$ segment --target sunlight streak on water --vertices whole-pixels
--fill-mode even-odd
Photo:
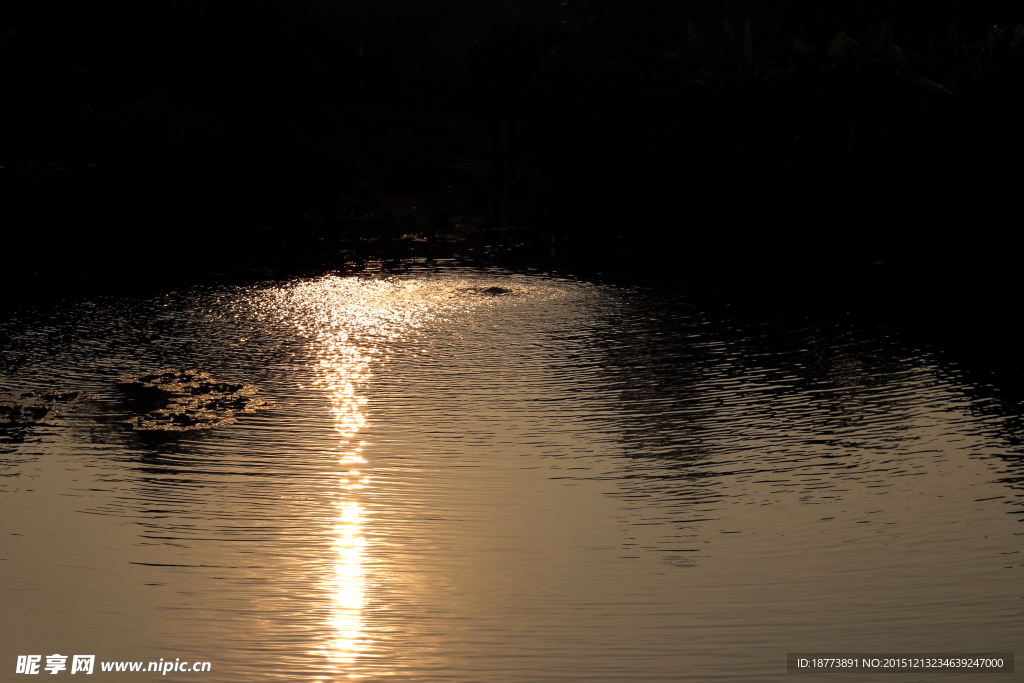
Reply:
[[[364,499],[380,496],[369,473],[375,465],[365,456],[372,444],[358,439],[367,426],[368,390],[374,380],[374,366],[389,362],[404,345],[406,356],[425,358],[431,353],[425,347],[433,342],[416,343],[417,334],[424,326],[439,326],[479,308],[489,308],[499,304],[495,297],[483,295],[462,278],[440,278],[432,280],[400,280],[327,277],[262,291],[249,300],[249,311],[264,322],[275,321],[294,328],[308,345],[315,378],[311,384],[327,396],[337,439],[331,460],[337,465],[330,480],[335,481],[332,562],[317,565],[324,576],[323,586],[333,596],[328,624],[333,634],[315,652],[329,661],[332,673],[361,678],[365,667],[360,660],[382,645],[365,632],[365,619],[369,574],[367,553],[372,551],[367,538],[373,536],[367,526],[370,511]],[[520,283],[516,299],[507,296],[499,302],[506,307],[536,297],[543,290],[534,284]],[[545,298],[558,298],[563,293],[547,288]]]
[[[365,424],[362,408],[366,403],[366,398],[357,394],[357,386],[370,380],[368,365],[370,356],[347,344],[348,333],[341,333],[337,339],[324,338],[322,333],[317,340],[321,357],[320,368],[323,378],[317,382],[329,392],[336,431],[339,435],[338,450],[342,456],[339,462],[338,520],[335,528],[338,533],[334,546],[336,557],[331,585],[334,595],[332,626],[337,634],[330,646],[330,658],[337,666],[352,667],[366,646],[362,625],[366,588],[363,549],[365,545],[362,512],[358,499],[359,490],[369,481],[358,470],[346,468],[367,463],[360,454],[361,448],[352,446],[351,441]]]
[[[363,613],[366,604],[365,527],[365,509],[360,503],[360,495],[367,493],[370,478],[357,469],[368,463],[362,452],[368,443],[354,441],[366,424],[364,410],[368,399],[360,392],[372,379],[371,364],[380,350],[375,343],[366,344],[365,338],[375,330],[383,332],[385,339],[397,340],[404,330],[401,321],[394,320],[395,309],[390,305],[386,290],[361,287],[353,291],[350,282],[327,280],[286,293],[289,298],[297,299],[306,312],[293,319],[303,336],[308,337],[313,355],[318,360],[314,385],[320,387],[328,396],[338,441],[336,447],[337,475],[335,540],[332,547],[334,558],[327,587],[333,597],[329,624],[334,634],[323,651],[337,672],[358,678],[359,659],[371,645],[363,629]],[[363,295],[369,289],[371,294],[368,301]]]
[[[349,679],[470,682],[783,681],[785,648],[987,648],[1019,645],[1022,498],[1020,412],[891,335],[800,311],[792,317],[709,309],[635,290],[535,277],[453,270],[388,277],[323,277],[242,287],[200,288],[154,300],[90,302],[0,322],[0,390],[81,389],[97,397],[52,420],[0,432],[0,584],[6,591],[0,655],[70,649],[109,659],[173,656],[214,660],[217,681],[335,682]],[[196,367],[226,381],[253,383],[277,407],[199,432],[144,433],[124,428],[136,405],[115,387],[118,376],[169,367]]]

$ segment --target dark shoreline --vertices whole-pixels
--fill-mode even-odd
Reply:
[[[365,35],[311,18],[302,2],[251,17],[254,25],[225,44],[216,29],[232,14],[179,15],[183,34],[159,33],[147,63],[129,64],[120,58],[141,34],[129,16],[104,47],[90,44],[75,21],[48,29],[31,10],[5,18],[17,40],[0,72],[11,93],[0,105],[1,270],[6,284],[0,310],[97,295],[137,296],[201,281],[238,281],[402,266],[411,259],[460,257],[467,264],[544,272],[716,296],[770,308],[784,302],[857,314],[931,338],[1019,378],[1023,364],[1013,347],[1024,243],[1015,205],[1019,175],[1012,158],[1024,134],[1013,116],[1024,103],[1024,32],[1010,3],[928,5],[873,3],[681,5],[674,14],[657,3],[514,3],[450,26],[436,36],[418,26],[425,6],[409,0],[409,15],[365,15]],[[256,29],[294,21],[295,35],[273,47],[271,68]]]
[[[895,249],[870,251],[842,250],[842,244],[802,250],[790,245],[748,250],[726,249],[722,242],[708,241],[677,252],[631,250],[591,243],[575,251],[571,242],[552,241],[546,232],[496,228],[477,230],[437,249],[428,242],[397,241],[382,249],[396,258],[374,258],[372,249],[358,262],[324,265],[324,258],[276,259],[270,262],[252,261],[229,266],[199,259],[186,264],[156,263],[151,268],[106,266],[24,274],[9,283],[0,311],[100,296],[148,297],[161,292],[203,283],[257,284],[264,281],[327,275],[382,275],[450,266],[498,269],[643,288],[655,294],[680,295],[698,300],[725,301],[750,310],[794,310],[805,308],[839,319],[851,314],[867,325],[897,329],[920,341],[943,349],[981,371],[996,371],[1024,398],[1024,360],[1018,350],[1015,312],[1024,290],[1015,268],[1024,240],[1024,232],[996,231],[963,233],[954,241],[908,242]]]

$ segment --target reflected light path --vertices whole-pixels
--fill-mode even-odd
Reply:
[[[330,624],[333,636],[324,653],[340,673],[357,668],[357,660],[369,644],[363,632],[363,614],[366,597],[366,583],[364,523],[365,511],[359,500],[359,494],[370,482],[360,469],[368,461],[361,455],[366,443],[354,441],[366,422],[363,409],[368,399],[358,393],[371,379],[370,365],[378,347],[359,348],[357,331],[345,328],[351,325],[364,330],[372,327],[377,316],[351,310],[340,301],[329,302],[330,314],[320,317],[313,344],[319,360],[317,385],[323,388],[330,400],[335,429],[339,438],[337,448],[337,487],[333,573],[329,581],[333,602]]]
[[[306,567],[320,602],[310,634],[317,633],[305,651],[319,662],[317,683],[395,673],[385,670],[402,664],[380,654],[394,651],[397,636],[390,628],[382,627],[379,614],[390,610],[390,605],[372,604],[382,583],[393,580],[396,535],[402,537],[409,523],[421,523],[394,514],[394,491],[379,489],[378,477],[385,478],[391,466],[374,460],[368,435],[368,394],[381,375],[393,371],[392,364],[411,360],[420,369],[435,346],[438,329],[461,331],[482,309],[512,307],[535,296],[536,285],[517,283],[517,299],[481,296],[477,281],[457,277],[422,279],[342,277],[327,277],[289,284],[257,294],[250,306],[262,323],[281,324],[289,335],[297,333],[309,349],[308,365],[294,367],[301,372],[312,371],[312,388],[326,399],[334,433],[317,462],[315,491],[326,499],[319,517],[305,521],[310,528],[323,530],[322,545],[314,537],[309,547],[317,549]],[[379,415],[384,426],[396,416],[390,413]],[[396,572],[408,579],[414,572]],[[377,409],[394,406],[386,401]],[[489,325],[488,338],[496,338]]]
[[[370,495],[371,483],[364,451],[370,445],[359,437],[367,422],[365,412],[367,399],[363,394],[373,378],[371,366],[392,351],[391,346],[409,338],[426,311],[425,303],[410,283],[350,278],[326,278],[278,291],[278,308],[309,341],[315,364],[315,385],[327,395],[338,441],[329,461],[336,481],[330,487],[334,510],[332,556],[324,587],[331,597],[329,628],[331,636],[316,648],[316,653],[326,658],[335,675],[359,679],[366,664],[359,661],[369,655],[374,645],[367,631],[364,614],[367,600],[367,506],[361,498]]]
[[[10,653],[94,653],[102,661],[213,661],[208,677],[168,676],[167,681],[334,683],[390,680],[408,683],[786,683],[785,652],[1020,652],[1024,558],[1024,419],[1014,380],[994,380],[902,341],[898,323],[872,326],[782,299],[761,309],[711,300],[704,312],[683,292],[658,292],[456,268],[436,272],[217,285],[146,299],[107,299],[22,311],[0,325],[0,383],[6,391],[80,390],[91,397],[51,420],[0,428],[1,648]],[[112,379],[172,367],[196,368],[229,382],[251,382],[277,406],[219,429],[163,434],[136,433],[123,423],[145,405],[126,396]],[[988,673],[963,671],[956,683],[990,683]],[[850,672],[841,683],[878,683],[876,674]]]

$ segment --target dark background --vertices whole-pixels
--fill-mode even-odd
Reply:
[[[553,0],[392,0],[388,2],[228,0],[43,0],[5,4],[0,14],[0,272],[4,281],[0,306],[103,292],[127,293],[217,274],[309,269],[350,271],[368,260],[460,254],[474,263],[522,266],[709,292],[768,307],[787,301],[906,330],[980,372],[998,371],[1008,378],[1008,396],[1024,385],[1016,332],[1021,297],[1020,132],[1022,56],[1013,33],[1024,15],[1012,2],[944,0]],[[840,29],[864,49],[832,55]],[[885,20],[910,70],[886,47]]]
[[[228,0],[51,0],[7,5],[0,17],[4,56],[0,140],[4,271],[28,290],[103,279],[119,285],[170,274],[303,265],[341,269],[366,259],[413,254],[412,235],[440,254],[450,245],[521,244],[522,258],[574,269],[696,279],[747,277],[820,282],[879,261],[898,265],[899,279],[927,285],[940,303],[961,294],[964,281],[1001,293],[1017,287],[1021,55],[1009,45],[1021,13],[1010,2],[942,0],[753,1],[588,0],[544,1],[395,0],[387,2]],[[889,20],[894,42],[936,89],[914,82],[883,48],[882,22]],[[860,41],[867,57],[829,55],[839,29]],[[985,51],[994,25],[1005,32],[999,49]],[[749,19],[752,53],[747,60],[743,31]]]

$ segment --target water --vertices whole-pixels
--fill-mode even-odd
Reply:
[[[8,681],[18,654],[95,654],[98,661],[210,661],[211,673],[126,674],[137,680],[294,681],[765,681],[785,678],[786,652],[1014,652],[1024,637],[1024,542],[1020,415],[927,349],[913,349],[893,332],[803,314],[745,313],[651,292],[516,274],[451,270],[386,277],[325,277],[249,286],[195,287],[143,300],[114,298],[19,310],[0,326],[1,391],[81,390],[93,395],[50,420],[0,431],[1,666]],[[252,383],[274,407],[225,424],[186,432],[136,431],[128,422],[144,410],[116,384],[122,375],[166,369],[205,371],[217,380]],[[1002,680],[1009,674],[957,673],[957,680]]]

